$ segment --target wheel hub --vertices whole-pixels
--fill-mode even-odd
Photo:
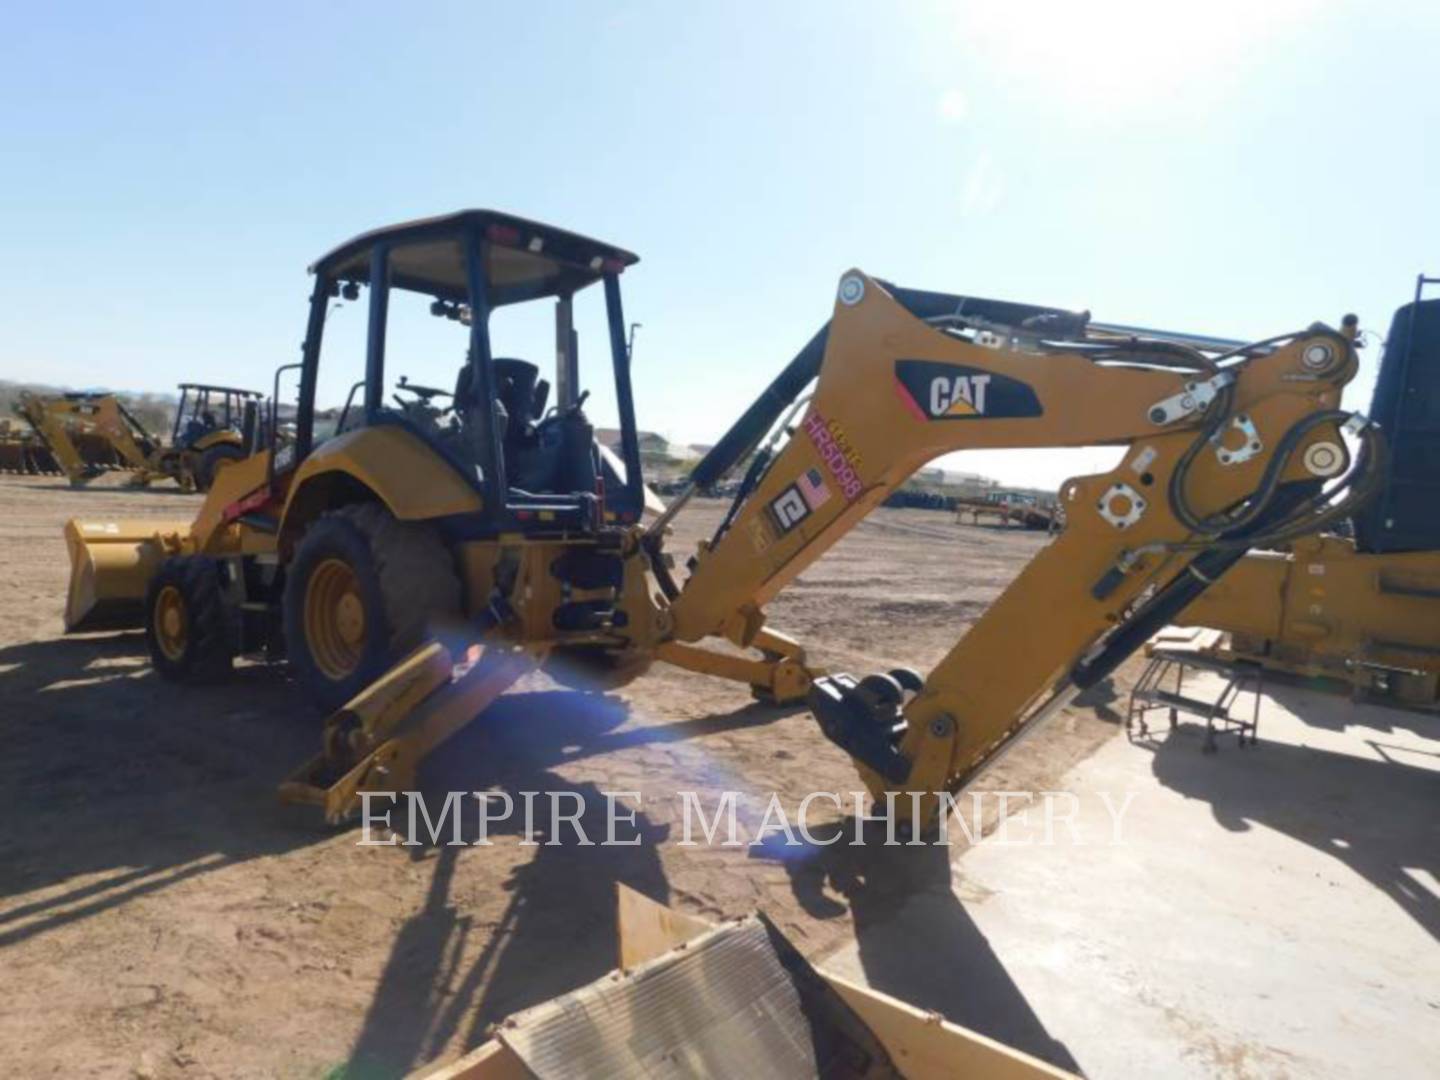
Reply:
[[[337,625],[342,638],[347,645],[358,645],[363,641],[365,625],[364,609],[359,597],[353,592],[346,592],[339,600],[336,611]]]
[[[154,624],[157,644],[167,659],[177,662],[183,658],[188,642],[188,622],[184,598],[177,586],[168,585],[161,589],[156,599]]]
[[[319,564],[312,573],[305,592],[304,619],[307,644],[315,664],[326,677],[338,681],[352,674],[360,664],[366,638],[367,618],[357,576],[351,566],[341,558],[328,558]]]

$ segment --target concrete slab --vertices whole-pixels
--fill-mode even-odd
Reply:
[[[1052,796],[1048,844],[1043,799],[964,853],[948,875],[938,874],[889,921],[865,926],[855,943],[825,965],[1091,1077],[1347,1077],[1440,1076],[1440,717],[1369,707],[1303,688],[1267,687],[1256,748],[1237,749],[1234,737],[1222,738],[1216,755],[1201,753],[1203,726],[1183,723],[1171,733],[1162,713],[1150,739],[1134,744],[1119,736],[1064,777],[1074,801],[1073,835],[1063,819],[1070,797]],[[1186,682],[1200,696],[1220,690],[1214,675]]]

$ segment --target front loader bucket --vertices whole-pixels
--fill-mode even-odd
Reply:
[[[143,625],[143,602],[148,583],[166,556],[180,548],[180,537],[189,532],[189,524],[143,520],[101,522],[73,519],[66,523],[64,531],[71,569],[64,620],[67,633],[138,628]]]

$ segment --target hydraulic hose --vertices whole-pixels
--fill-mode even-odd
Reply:
[[[829,327],[828,321],[711,449],[690,474],[690,483],[698,489],[707,488],[722,479],[732,467],[755,447],[787,408],[818,373],[825,349]]]
[[[1316,532],[1355,513],[1379,491],[1384,479],[1388,448],[1382,432],[1371,423],[1360,432],[1362,446],[1354,467],[1338,489],[1346,492],[1339,501],[1331,501],[1335,492],[1319,492],[1282,517],[1274,518],[1268,499],[1257,503],[1222,536],[1208,536],[1192,541],[1146,545],[1127,554],[1121,567],[1131,565],[1143,555],[1156,552],[1231,550],[1280,545]],[[1245,530],[1263,515],[1264,528],[1236,535],[1237,530]],[[1325,419],[1347,418],[1353,414],[1331,412],[1315,416]],[[1315,425],[1301,421],[1292,432],[1299,428],[1309,429]],[[1318,486],[1321,481],[1316,480],[1305,486]],[[1306,432],[1301,430],[1295,442]],[[1293,445],[1284,452],[1293,453]]]
[[[1212,376],[1219,371],[1218,365],[1201,351],[1179,343],[1139,338],[1123,341],[1067,342],[1046,340],[1044,344],[1047,350],[1084,356],[1098,362],[1121,359],[1138,354],[1143,357],[1128,361],[1139,365],[1205,373]],[[1168,362],[1173,358],[1177,363]]]
[[[1388,452],[1382,432],[1371,423],[1361,430],[1362,448],[1353,468],[1337,488],[1325,493],[1320,479],[1279,484],[1278,475],[1284,464],[1274,469],[1275,479],[1261,485],[1267,490],[1263,498],[1256,498],[1244,516],[1233,520],[1222,535],[1202,535],[1197,539],[1178,542],[1156,542],[1128,551],[1093,584],[1091,594],[1100,600],[1114,591],[1142,556],[1159,553],[1202,552],[1191,565],[1191,575],[1206,583],[1214,577],[1202,563],[1211,554],[1229,552],[1237,556],[1254,547],[1275,547],[1317,532],[1357,512],[1379,489],[1383,481]],[[1280,459],[1292,455],[1300,438],[1319,421],[1347,418],[1352,414],[1331,412],[1308,418],[1291,428],[1275,458]],[[1346,492],[1340,500],[1332,501],[1337,490]]]
[[[1172,513],[1190,531],[1209,536],[1244,528],[1259,517],[1279,484],[1282,474],[1303,438],[1316,428],[1328,423],[1345,423],[1353,414],[1337,409],[1308,415],[1291,427],[1282,438],[1267,464],[1261,480],[1240,511],[1225,510],[1203,517],[1194,512],[1185,493],[1189,471],[1199,453],[1220,429],[1229,409],[1221,409],[1187,450],[1171,475],[1167,493]],[[1368,471],[1368,459],[1375,436],[1366,439],[1366,466]]]
[[[1204,550],[1104,641],[1097,651],[1091,652],[1072,667],[1069,677],[1071,684],[1082,690],[1090,688],[1110,674],[1156,632],[1171,621],[1219,577],[1243,557],[1246,551],[1261,542],[1260,529],[1239,529],[1220,541],[1206,544]],[[1267,509],[1278,519],[1287,518],[1304,497],[1302,487],[1298,485],[1280,491]]]

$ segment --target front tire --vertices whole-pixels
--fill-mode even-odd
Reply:
[[[379,503],[349,505],[322,515],[306,532],[287,571],[283,605],[283,623],[287,654],[296,679],[319,709],[328,713],[341,707],[444,624],[458,620],[461,606],[461,586],[450,551],[432,527],[398,521]]]
[[[198,556],[168,558],[148,585],[145,606],[145,630],[147,646],[155,670],[168,681],[188,684],[218,681],[231,671],[234,652],[231,624],[226,607],[219,563],[214,559]]]

